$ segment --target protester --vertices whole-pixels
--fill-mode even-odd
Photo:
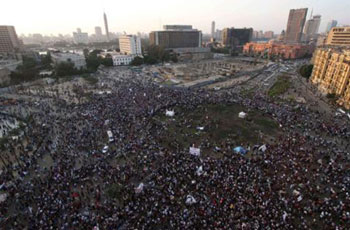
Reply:
[[[278,104],[262,95],[257,95],[253,100],[245,98],[232,90],[213,92],[202,90],[162,87],[136,74],[128,73],[114,81],[108,81],[112,94],[92,94],[89,101],[80,104],[73,100],[69,103],[57,96],[42,92],[34,95],[29,91],[23,90],[21,95],[34,97],[31,102],[19,101],[19,106],[30,115],[23,137],[28,144],[19,148],[13,140],[8,145],[10,155],[2,154],[3,166],[0,176],[0,193],[5,193],[9,196],[0,204],[0,227],[6,229],[189,229],[349,229],[350,223],[350,144],[350,122],[344,118],[336,118],[330,123],[322,115],[311,110],[305,105],[300,105],[297,110],[294,103]],[[156,115],[175,110],[174,116],[168,119],[176,119],[176,108],[181,107],[190,112],[202,104],[239,104],[249,110],[258,110],[280,123],[281,134],[274,144],[269,144],[264,152],[252,152],[252,157],[243,156],[222,145],[223,157],[219,159],[188,154],[188,146],[179,146],[176,142],[170,147],[163,146],[159,137],[166,135],[169,130],[152,124],[152,118]],[[67,98],[77,97],[67,88],[59,92]],[[111,130],[115,141],[109,144],[107,130]],[[109,146],[107,153],[101,153],[105,145]],[[40,103],[33,103],[39,98]]]

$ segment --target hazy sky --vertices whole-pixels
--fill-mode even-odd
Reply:
[[[2,0],[1,4],[0,25],[14,25],[18,34],[38,33],[47,34],[70,34],[79,27],[85,32],[94,33],[94,26],[101,26],[104,33],[103,20],[103,9],[107,13],[109,24],[109,31],[114,32],[121,32],[126,31],[127,33],[146,32],[159,29],[162,24],[190,24],[206,33],[210,33],[211,21],[216,21],[216,28],[233,27],[252,27],[256,30],[272,30],[278,33],[285,29],[290,8],[309,7],[308,19],[313,7],[314,14],[322,14],[322,21],[320,31],[323,32],[327,23],[331,19],[336,19],[341,24],[350,24],[350,0]]]

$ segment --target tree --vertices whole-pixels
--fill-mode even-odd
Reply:
[[[17,67],[16,71],[10,74],[11,84],[18,84],[25,81],[30,81],[34,80],[38,78],[38,68],[37,63],[35,59],[31,57],[24,56],[23,59],[23,64]]]
[[[108,67],[113,66],[113,59],[110,57],[104,57],[106,58],[102,58],[100,61],[101,64],[105,66],[110,66]]]
[[[178,59],[177,54],[173,54],[171,58],[171,61],[175,63],[179,62],[178,61]]]
[[[130,65],[137,66],[142,65],[144,63],[144,59],[140,57],[136,56],[138,57],[135,57],[131,63],[130,64]]]
[[[144,57],[144,63],[147,64],[152,65],[157,63],[157,59],[155,57],[151,56],[148,56],[148,55]]]
[[[309,79],[312,73],[313,69],[313,65],[311,64],[309,65],[303,65],[300,69],[299,71],[301,75],[302,76],[307,79]]]
[[[74,75],[79,73],[79,70],[77,70],[72,62],[62,62],[58,64],[55,69],[56,73],[56,75],[60,77],[65,76],[69,76]]]
[[[51,68],[52,58],[51,59],[51,55],[48,51],[47,55],[41,55],[41,64],[42,64],[44,68]]]

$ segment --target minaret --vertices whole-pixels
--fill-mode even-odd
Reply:
[[[106,13],[104,11],[104,17],[105,29],[108,43],[110,40],[109,34],[108,23]]]

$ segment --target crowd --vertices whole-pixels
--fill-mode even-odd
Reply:
[[[6,194],[6,198],[0,205],[0,229],[188,229],[332,229],[337,230],[350,229],[350,128],[348,119],[338,117],[331,121],[324,120],[323,114],[310,110],[306,105],[278,104],[262,95],[257,95],[253,101],[230,91],[210,92],[203,90],[178,89],[164,87],[136,77],[111,83],[112,94],[93,95],[89,103],[70,105],[61,100],[53,100],[29,104],[33,111],[24,133],[27,145],[19,146],[13,143],[7,145],[8,153],[17,155],[16,159],[5,158],[0,176],[0,194]],[[210,104],[239,104],[249,109],[256,109],[279,122],[282,134],[274,144],[269,144],[265,153],[253,153],[251,157],[241,156],[222,145],[223,157],[219,159],[189,155],[187,146],[164,147],[158,138],[169,132],[163,127],[156,126],[151,119],[155,115],[180,106],[190,111],[203,103]],[[108,143],[107,130],[111,130],[114,136],[114,143]],[[109,145],[108,153],[102,153],[102,147]]]

